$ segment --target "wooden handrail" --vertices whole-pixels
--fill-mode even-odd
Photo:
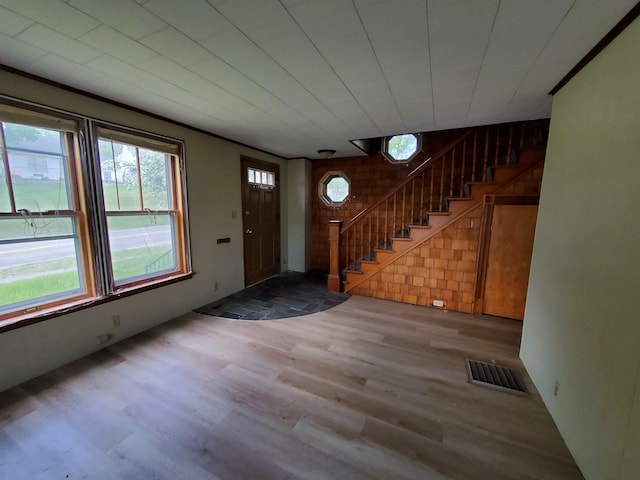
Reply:
[[[346,224],[341,227],[341,232],[344,232],[349,229],[365,216],[368,211],[372,211],[383,203],[388,200],[405,186],[419,173],[431,165],[437,160],[441,158],[459,143],[469,136],[476,128],[470,128],[457,138],[439,150],[422,164],[411,172],[408,175],[404,180],[400,182],[384,196],[367,208],[356,215]]]
[[[525,145],[525,138],[533,140],[531,145],[526,139],[527,146],[536,145],[539,134],[537,122],[519,122],[517,123],[473,127],[468,129],[424,161],[383,196],[342,226],[333,222],[330,226],[330,270],[329,283],[332,289],[339,289],[341,285],[341,274],[359,274],[372,268],[369,264],[378,262],[378,258],[394,252],[394,242],[406,242],[411,236],[412,229],[431,227],[430,216],[450,214],[450,199],[469,195],[465,184],[487,180],[487,169],[500,165],[509,165]],[[529,136],[526,131],[532,130],[533,136]]]

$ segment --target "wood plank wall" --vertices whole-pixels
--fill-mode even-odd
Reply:
[[[321,160],[313,160],[312,165],[312,218],[311,235],[312,251],[311,270],[328,271],[329,263],[328,220],[341,220],[346,223],[356,215],[383,196],[426,158],[459,136],[464,130],[458,129],[445,131],[424,133],[422,142],[424,155],[420,155],[413,161],[407,164],[395,165],[384,159],[380,153],[369,157],[364,156]],[[351,198],[343,205],[339,207],[329,207],[323,203],[318,194],[318,185],[323,176],[329,171],[341,171],[348,177],[351,183]]]
[[[394,263],[386,267],[351,291],[354,294],[420,305],[431,306],[434,300],[444,300],[446,309],[468,313],[473,313],[474,287],[478,271],[478,254],[482,218],[482,206],[479,206]],[[510,194],[540,194],[543,168],[539,167],[518,181],[508,186],[499,193]]]

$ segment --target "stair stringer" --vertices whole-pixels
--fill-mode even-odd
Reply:
[[[393,239],[394,245],[392,250],[377,250],[378,257],[387,257],[377,262],[368,262],[362,264],[362,271],[358,272],[347,271],[343,291],[348,292],[356,287],[399,259],[405,256],[448,227],[483,204],[484,195],[498,193],[526,176],[537,168],[544,164],[544,150],[536,150],[542,153],[542,158],[537,158],[536,152],[530,152],[526,164],[516,164],[495,167],[501,172],[497,176],[502,178],[508,177],[502,181],[485,182],[477,184],[472,188],[471,195],[472,201],[467,196],[459,199],[451,198],[453,210],[450,215],[434,215],[429,218],[430,229],[408,227],[410,231],[411,239],[399,238]],[[508,175],[508,171],[516,172],[512,175]],[[398,242],[402,245],[397,247]]]

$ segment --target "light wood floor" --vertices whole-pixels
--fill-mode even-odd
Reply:
[[[32,479],[383,479],[450,479],[477,480],[525,479],[564,480],[583,479],[535,390],[531,400],[468,384],[463,360],[469,357],[523,369],[517,356],[521,324],[514,321],[467,315],[355,296],[332,310],[303,317],[259,322],[240,321],[190,314],[0,394],[0,478],[9,480]],[[528,388],[534,388],[525,373]]]

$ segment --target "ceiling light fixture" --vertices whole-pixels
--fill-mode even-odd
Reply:
[[[336,152],[336,150],[332,149],[319,149],[318,151],[317,149],[317,153],[321,158],[325,159],[328,159],[332,157]]]

